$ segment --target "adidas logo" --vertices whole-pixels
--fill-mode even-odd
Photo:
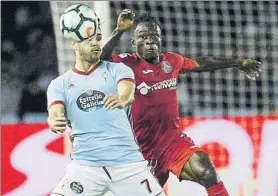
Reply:
[[[77,87],[73,84],[71,84],[68,86],[68,90],[72,88]]]

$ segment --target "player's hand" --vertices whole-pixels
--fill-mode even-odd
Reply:
[[[242,63],[239,68],[241,70],[244,72],[246,77],[251,80],[256,80],[260,75],[260,74],[262,71],[261,63],[258,61],[250,59],[244,59],[242,62]]]
[[[117,27],[118,31],[124,31],[128,30],[132,28],[134,23],[135,15],[132,10],[128,9],[124,9],[120,14],[118,17],[117,22]]]
[[[67,122],[67,118],[66,120],[65,116],[59,116],[61,117],[48,118],[48,124],[52,132],[53,131],[55,133],[60,134],[64,133],[66,130]]]
[[[105,96],[103,102],[104,100],[104,105],[106,109],[113,109],[117,108],[120,109],[124,108],[124,105],[117,95],[111,94],[109,94]]]

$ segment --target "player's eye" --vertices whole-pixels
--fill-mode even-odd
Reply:
[[[145,39],[146,39],[147,36],[145,35],[138,35],[138,38]]]
[[[103,39],[101,38],[103,37],[99,36],[95,38],[98,40],[96,41],[101,41]]]

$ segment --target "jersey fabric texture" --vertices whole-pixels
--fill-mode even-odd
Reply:
[[[134,75],[133,71],[122,63],[115,63],[102,61],[88,72],[82,72],[74,68],[68,71],[52,81],[48,88],[47,95],[49,108],[54,104],[61,103],[65,105],[66,111],[66,117],[72,130],[71,135],[73,139],[73,150],[71,154],[72,161],[82,165],[97,166],[114,166],[134,162],[143,161],[144,159],[135,140],[132,125],[132,121],[129,107],[122,109],[115,109],[107,110],[104,106],[103,100],[105,96],[110,93],[117,94],[117,85],[120,80],[129,80],[134,81]]]
[[[142,150],[145,159],[152,160],[152,162],[155,167],[155,174],[158,178],[161,185],[165,183],[169,175],[169,171],[173,172],[179,178],[183,166],[193,153],[197,151],[201,151],[200,147],[196,147],[192,140],[183,133],[179,125],[180,121],[178,109],[178,103],[176,90],[178,77],[180,73],[188,72],[194,70],[197,66],[197,62],[192,59],[184,57],[176,53],[169,52],[161,54],[160,61],[157,65],[153,65],[145,61],[134,53],[132,54],[125,53],[118,55],[112,55],[112,62],[122,62],[133,70],[135,75],[136,87],[135,100],[132,106],[132,113],[134,124],[134,128],[137,140]]]

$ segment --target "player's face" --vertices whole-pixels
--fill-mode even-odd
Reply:
[[[101,31],[102,30],[98,29],[96,35],[90,38],[79,43],[75,43],[77,44],[77,47],[76,48],[82,58],[82,59],[87,60],[94,61],[99,59],[101,54],[102,48],[101,50],[101,46],[102,36]]]
[[[160,58],[159,57],[161,48],[161,31],[158,25],[154,23],[149,22],[145,22],[143,23],[139,23],[136,28],[134,32],[133,45],[136,49],[136,51],[139,55],[142,58],[147,61],[151,62],[155,61]]]

